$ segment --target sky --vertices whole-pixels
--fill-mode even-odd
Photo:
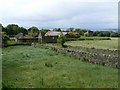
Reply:
[[[28,28],[34,26],[38,27],[39,28],[68,28],[72,27],[75,28],[94,29],[101,29],[118,28],[118,1],[120,0],[0,0],[0,22],[3,26],[7,26],[9,24],[17,24],[20,26]]]

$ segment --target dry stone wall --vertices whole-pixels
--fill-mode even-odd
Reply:
[[[108,50],[102,49],[88,48],[77,46],[67,46],[67,48],[58,48],[47,46],[41,46],[39,47],[46,48],[47,48],[59,53],[61,53],[65,55],[74,56],[78,58],[80,59],[78,60],[86,61],[94,64],[98,64],[108,66],[119,68],[120,68],[120,66],[118,62],[119,62],[118,57],[119,50],[112,50],[106,49]]]

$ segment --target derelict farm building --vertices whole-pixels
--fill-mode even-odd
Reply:
[[[22,33],[20,33],[18,34],[14,37],[14,40],[17,42],[33,42],[38,40],[38,38],[36,37],[34,37],[30,35],[25,35]]]
[[[30,35],[25,35],[22,33],[17,34],[14,38],[15,41],[18,42],[29,42],[40,41],[41,39],[42,43],[57,43],[58,36],[62,33],[64,36],[68,36],[68,33],[66,32],[50,31],[48,31],[43,37],[41,34],[41,32],[39,32],[39,34],[35,37],[34,37]],[[39,41],[39,39],[40,39],[40,40]]]
[[[43,36],[42,41],[44,43],[57,43],[58,36],[62,33],[65,37],[66,36],[68,35],[67,32],[63,32],[53,31],[49,31]]]

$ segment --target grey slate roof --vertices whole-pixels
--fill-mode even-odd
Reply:
[[[49,31],[44,35],[47,36],[57,36],[61,34],[61,32],[53,31]],[[66,35],[68,33],[66,32],[62,32],[63,35]]]
[[[23,33],[20,33],[18,34],[14,37],[18,39],[19,38],[23,38],[24,37]]]

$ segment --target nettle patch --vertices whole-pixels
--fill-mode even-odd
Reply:
[[[40,47],[50,49],[59,53],[61,53],[65,55],[74,56],[78,58],[79,58],[79,60],[90,62],[90,63],[108,66],[119,68],[120,68],[120,65],[118,63],[118,54],[119,50],[115,50],[103,49],[89,48],[87,48],[79,46],[67,46],[67,48],[58,48],[47,46],[42,46]]]

